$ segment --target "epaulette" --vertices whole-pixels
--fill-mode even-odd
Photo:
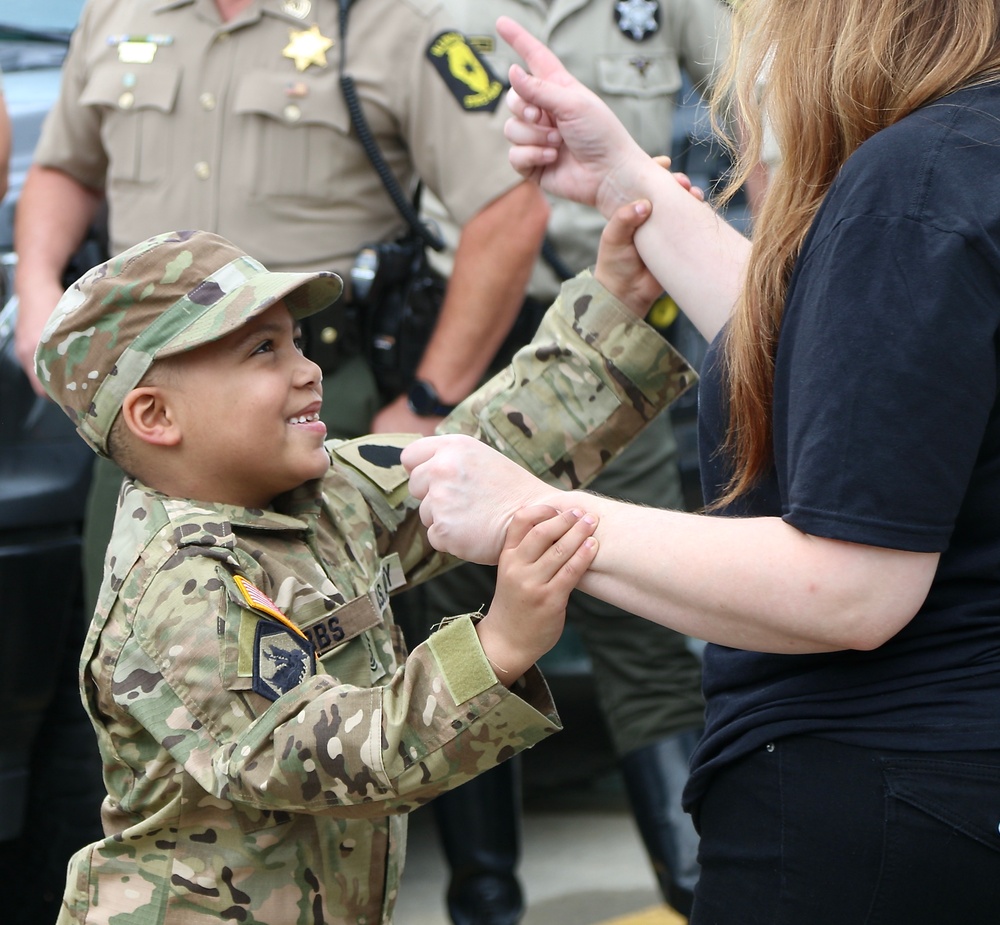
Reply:
[[[396,509],[402,504],[408,494],[408,475],[400,460],[403,448],[421,437],[417,434],[375,434],[339,443],[330,443],[330,450],[335,464],[357,472],[378,489],[383,499],[391,508]],[[368,497],[370,492],[364,492]]]

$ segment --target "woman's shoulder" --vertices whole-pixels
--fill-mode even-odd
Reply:
[[[892,216],[965,233],[1000,223],[1000,192],[994,179],[1000,171],[1000,84],[994,83],[961,89],[921,107],[865,141],[846,162],[830,191],[826,210],[839,218],[866,215]]]

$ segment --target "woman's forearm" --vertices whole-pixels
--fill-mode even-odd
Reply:
[[[586,592],[646,618],[692,636],[736,648],[791,654],[877,647],[901,629],[920,608],[932,580],[939,556],[873,547],[807,535],[778,518],[725,518],[647,508],[571,491],[557,496],[559,506],[579,506],[600,517],[598,556],[579,587]]]
[[[714,339],[730,315],[742,288],[750,249],[750,241],[725,220],[709,205],[691,196],[672,175],[648,157],[622,171],[620,191],[625,201],[648,198],[653,206],[650,217],[635,235],[636,247],[648,268],[708,342]]]

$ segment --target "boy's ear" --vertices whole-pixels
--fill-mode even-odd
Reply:
[[[131,433],[140,440],[151,445],[174,446],[180,442],[181,433],[164,389],[156,386],[139,386],[127,394],[122,406],[121,413],[126,424]]]

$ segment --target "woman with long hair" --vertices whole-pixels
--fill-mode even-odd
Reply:
[[[709,643],[705,653],[706,732],[694,756],[685,800],[701,833],[701,874],[691,920],[694,925],[963,925],[996,921],[1000,907],[1000,130],[1000,11],[994,0],[742,0],[734,5],[733,59],[715,107],[741,127],[744,155],[732,179],[737,186],[757,160],[765,115],[783,156],[748,241],[644,154],[596,98],[573,80],[551,53],[508,19],[498,26],[530,69],[512,68],[509,129],[514,167],[552,192],[594,204],[608,217],[634,199],[649,200],[653,213],[635,237],[646,266],[711,342],[702,373],[699,419],[705,515],[646,509],[588,496],[585,508],[599,516],[600,551],[581,588]],[[433,541],[462,556],[492,561],[511,512],[524,502],[583,507],[577,492],[558,492],[453,438],[430,438],[407,451]]]

